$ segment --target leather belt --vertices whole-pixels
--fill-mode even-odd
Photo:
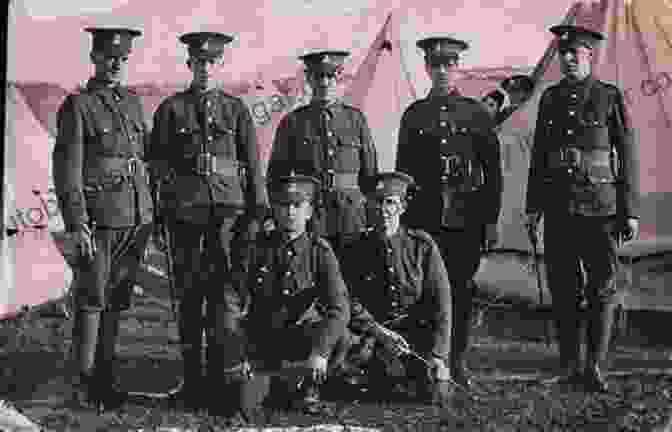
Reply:
[[[359,189],[359,177],[357,173],[337,173],[332,170],[328,170],[327,173],[326,183],[325,187],[329,190],[350,189]]]
[[[237,161],[231,159],[218,157],[216,155],[210,154],[208,162],[211,168],[210,173],[219,175],[225,177],[239,177],[239,165]],[[195,174],[199,175],[199,155],[184,159],[188,166],[186,168],[190,174]]]
[[[549,165],[552,169],[557,169],[566,170],[567,175],[582,174],[587,176],[592,182],[601,183],[609,183],[614,182],[614,174],[612,166],[612,158],[611,151],[603,149],[584,150],[574,147],[566,147],[550,154]]]

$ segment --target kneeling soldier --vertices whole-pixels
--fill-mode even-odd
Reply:
[[[421,399],[434,398],[436,390],[453,388],[449,369],[451,325],[451,299],[449,279],[439,250],[433,239],[424,231],[405,228],[400,223],[400,218],[406,209],[407,187],[413,183],[412,177],[399,172],[380,173],[373,197],[376,203],[377,217],[374,229],[365,233],[353,246],[343,267],[352,295],[350,330],[355,335],[361,335],[373,342],[373,356],[368,363],[369,377],[374,385],[384,383],[394,384],[389,375],[394,366],[402,366],[406,376],[416,380],[417,396]],[[419,354],[426,362],[401,361],[400,354]]]
[[[286,362],[299,362],[312,373],[302,379],[297,392],[289,393],[294,406],[312,409],[319,401],[319,388],[335,365],[331,361],[336,348],[344,345],[349,313],[348,293],[340,271],[339,264],[329,243],[315,233],[306,231],[306,225],[313,213],[312,201],[319,183],[314,177],[291,175],[272,180],[269,186],[269,194],[277,229],[259,238],[247,273],[244,277],[245,284],[236,294],[228,296],[228,314],[234,319],[224,319],[231,325],[230,332],[233,340],[245,334],[247,352],[240,351],[240,360],[247,356],[258,369],[277,370]]]

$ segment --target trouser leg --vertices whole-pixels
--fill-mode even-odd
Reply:
[[[74,380],[75,393],[74,397],[80,402],[86,402],[91,400],[95,395],[91,393],[94,391],[93,381],[96,351],[99,333],[101,313],[96,311],[77,310],[74,317],[73,336],[72,357],[74,369]]]
[[[552,308],[557,331],[561,368],[570,375],[580,368],[580,330],[579,301],[578,290],[581,283],[579,268],[579,258],[576,251],[577,245],[572,243],[576,241],[574,236],[567,236],[566,231],[567,227],[572,225],[572,219],[568,216],[550,216],[546,217],[544,232],[544,250],[548,284],[552,299]]]

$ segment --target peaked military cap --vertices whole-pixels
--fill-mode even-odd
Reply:
[[[451,59],[451,60],[459,58],[460,53],[468,49],[469,47],[468,43],[464,41],[450,37],[429,37],[420,40],[416,43],[417,47],[423,50],[427,60]]]
[[[120,56],[129,54],[131,50],[133,38],[140,36],[142,32],[138,30],[126,28],[114,28],[88,27],[83,30],[92,34],[92,51],[102,52],[108,55],[115,55]]]
[[[396,171],[387,172],[379,173],[376,177],[376,185],[374,193],[374,196],[380,198],[395,195],[405,197],[409,187],[415,183],[413,177],[402,172]]]
[[[269,197],[272,202],[281,203],[297,203],[310,200],[314,197],[320,185],[319,180],[311,176],[297,174],[293,171],[287,176],[281,176],[273,179],[269,179]]]
[[[178,40],[187,45],[189,56],[199,58],[215,58],[219,57],[223,54],[225,46],[234,40],[232,36],[221,33],[213,32],[192,32],[181,35]]]
[[[501,87],[506,91],[517,90],[530,91],[534,88],[534,84],[532,79],[528,75],[520,74],[516,74],[518,75],[513,75],[505,79],[501,82]]]
[[[600,33],[580,26],[570,25],[558,25],[550,28],[549,31],[559,37],[559,46],[562,47],[577,43],[593,49],[599,42],[606,38]]]
[[[351,54],[347,51],[341,51],[333,50],[331,51],[318,51],[309,53],[299,57],[304,63],[309,70],[321,72],[334,72],[342,69],[345,59]]]

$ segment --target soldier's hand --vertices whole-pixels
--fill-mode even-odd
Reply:
[[[541,218],[541,214],[533,212],[531,213],[526,213],[524,217],[524,224],[529,234],[534,233],[536,236],[537,229]]]
[[[163,223],[159,221],[154,223],[152,236],[153,238],[154,244],[159,251],[163,252],[167,252],[168,248],[166,240],[164,236],[163,229]]]
[[[319,383],[323,382],[326,378],[328,364],[328,360],[327,358],[317,354],[312,354],[306,362],[306,367],[312,371],[312,378],[315,382]]]
[[[436,381],[448,381],[452,379],[450,369],[446,365],[444,360],[434,357],[429,361],[432,365],[430,372],[431,378]]]
[[[71,233],[74,244],[78,247],[80,256],[88,260],[88,262],[93,262],[96,251],[96,247],[92,232],[86,227],[82,225],[82,227]]]
[[[499,233],[497,224],[487,224],[485,227],[485,243],[486,249],[492,249],[496,247],[499,242]]]
[[[623,229],[623,235],[624,241],[629,241],[637,239],[639,235],[639,220],[636,218],[627,218],[625,225]]]

